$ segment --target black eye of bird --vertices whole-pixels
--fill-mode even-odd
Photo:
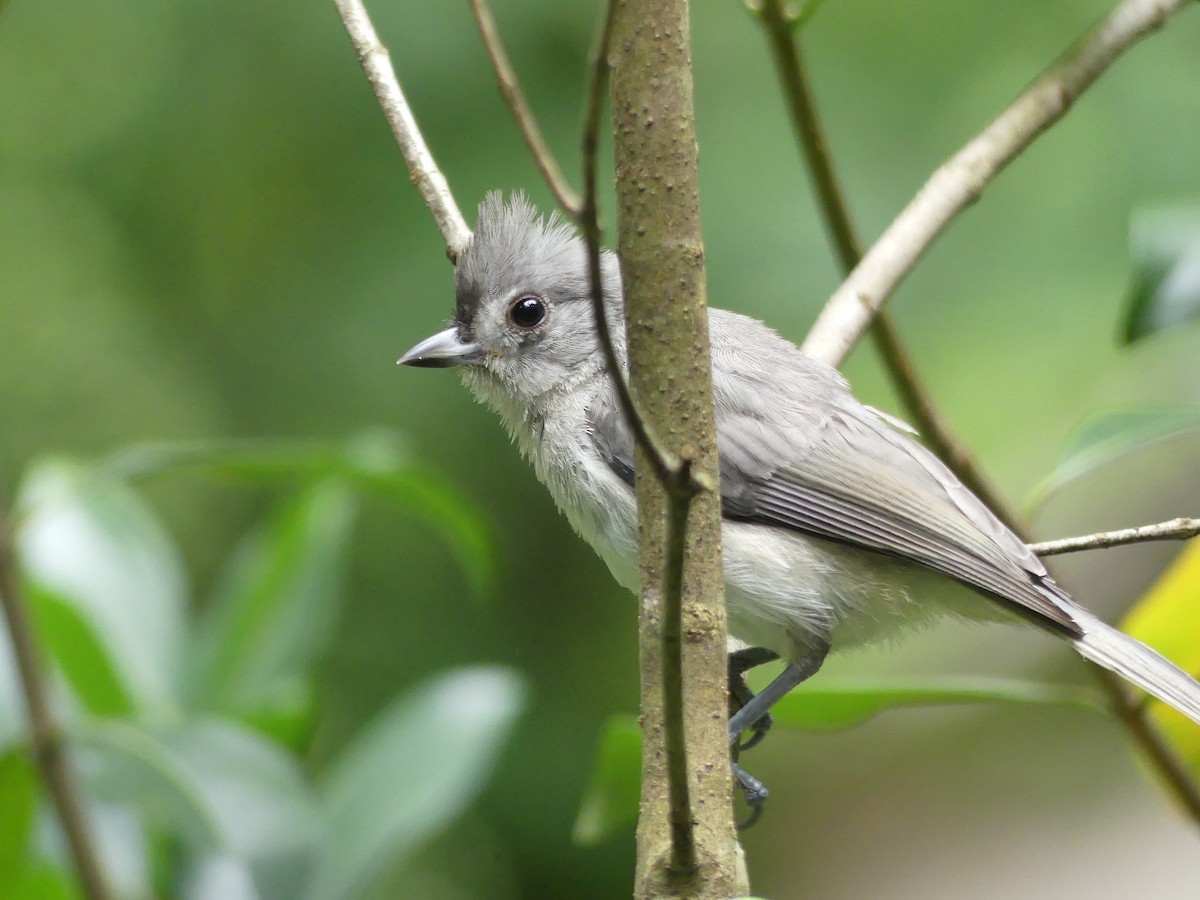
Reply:
[[[547,315],[546,303],[536,296],[525,296],[513,303],[509,310],[509,317],[513,324],[522,328],[534,328],[543,322]]]

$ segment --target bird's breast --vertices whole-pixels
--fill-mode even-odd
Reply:
[[[586,410],[590,397],[581,392],[575,396],[565,397],[552,409],[510,417],[502,415],[518,447],[533,466],[538,479],[546,486],[559,509],[574,529],[602,558],[620,585],[636,592],[638,585],[638,558],[635,499],[632,489],[614,473],[597,452],[588,430]]]

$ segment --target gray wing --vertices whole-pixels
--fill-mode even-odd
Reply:
[[[1050,578],[1038,558],[927,450],[852,397],[838,373],[810,359],[759,322],[719,310],[710,311],[723,514],[725,518],[786,528],[924,564],[1073,636],[1082,633],[1071,614],[1072,602]],[[598,453],[621,478],[633,483],[633,440],[613,397],[606,392],[589,409],[590,434]]]

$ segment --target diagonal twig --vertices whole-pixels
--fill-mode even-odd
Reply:
[[[568,182],[545,140],[537,121],[522,92],[514,69],[500,37],[497,25],[486,0],[471,0],[471,7],[495,73],[499,89],[515,120],[538,169],[560,206],[572,217],[578,217],[583,209],[581,199]]]
[[[810,88],[797,33],[797,14],[788,12],[783,0],[763,0],[753,10],[760,17],[776,64],[795,134],[806,161],[834,247],[844,271],[850,273],[862,259],[862,245],[851,218]],[[957,440],[943,421],[901,341],[895,324],[887,310],[880,308],[871,324],[872,336],[901,400],[921,435],[930,447],[968,487],[1012,526],[1016,524],[1004,511],[999,496],[975,463],[969,451]]]
[[[470,241],[471,233],[454,199],[447,183],[423,138],[391,64],[388,52],[379,39],[361,0],[333,0],[358,57],[408,165],[411,179],[421,192],[447,245],[447,254],[453,262]]]
[[[998,173],[1046,129],[1062,118],[1076,99],[1122,54],[1142,38],[1163,25],[1167,18],[1190,4],[1191,0],[1123,0],[1044,72],[990,124],[942,166],[933,175],[867,253],[851,275],[830,298],[803,345],[806,354],[838,366],[864,332],[869,321],[950,221],[979,196]]]
[[[1187,540],[1200,534],[1200,519],[1180,517],[1166,522],[1063,539],[1030,544],[1030,549],[1039,556],[1062,554],[1085,550],[1106,548],[1144,542],[1168,540]]]

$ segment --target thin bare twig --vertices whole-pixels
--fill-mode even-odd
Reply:
[[[471,233],[446,182],[424,140],[394,72],[387,49],[382,45],[361,0],[334,0],[344,25],[388,123],[406,160],[411,178],[423,196],[447,245],[447,254],[453,262],[470,241]]]
[[[28,713],[30,741],[43,781],[55,807],[82,890],[89,900],[107,900],[111,895],[102,869],[75,776],[64,751],[62,734],[51,710],[45,677],[32,624],[29,619],[15,552],[14,539],[7,516],[7,508],[0,497],[0,596]]]
[[[954,435],[937,411],[927,387],[923,383],[903,345],[894,318],[887,309],[880,309],[871,324],[871,337],[904,406],[911,416],[913,423],[928,446],[956,475],[968,488],[987,504],[1010,529],[1019,533],[1023,526],[1009,509],[970,452]]]
[[[1181,517],[1166,522],[1082,536],[1031,544],[1030,549],[1039,556],[1046,556],[1146,542],[1168,540],[1184,540],[1200,535],[1200,520]]]
[[[751,8],[760,16],[775,61],[797,140],[806,160],[835,250],[845,272],[850,273],[862,258],[862,248],[832,161],[824,131],[809,84],[796,27],[796,15],[785,8],[784,0],[762,0],[761,4]],[[1006,516],[997,494],[964,446],[955,438],[940,416],[900,339],[896,325],[887,310],[880,308],[871,324],[872,335],[878,351],[905,408],[928,445],[977,496]],[[1006,524],[1015,524],[1010,517]]]
[[[581,200],[569,183],[546,141],[534,115],[520,88],[517,76],[502,42],[497,25],[486,0],[471,0],[472,9],[497,79],[498,87],[514,118],[541,174],[561,207],[572,217],[578,217],[581,211]]]
[[[1138,698],[1118,675],[1096,665],[1090,665],[1091,670],[1109,699],[1109,706],[1168,790],[1195,824],[1200,824],[1200,787],[1193,778],[1190,768],[1180,759],[1148,717],[1148,705]]]
[[[942,166],[931,177],[827,303],[802,347],[807,354],[835,366],[840,364],[868,326],[870,320],[944,228],[964,208],[979,197],[996,175],[1037,137],[1065,114],[1075,100],[1125,51],[1143,37],[1162,26],[1168,16],[1191,4],[1186,0],[1124,0],[1037,79],[988,126]]]
[[[662,682],[661,689],[668,788],[668,811],[671,829],[672,869],[678,872],[693,872],[697,864],[694,811],[689,780],[688,747],[685,726],[683,636],[684,569],[687,549],[687,522],[693,494],[679,494],[668,489],[668,498],[665,563],[663,571],[660,635],[662,650]],[[690,472],[692,460],[686,458],[684,464]]]
[[[692,495],[701,488],[691,468],[663,445],[647,424],[637,407],[616,353],[605,308],[601,272],[601,242],[597,197],[599,132],[609,69],[607,59],[613,24],[615,2],[608,2],[590,62],[590,74],[586,101],[581,151],[584,191],[576,217],[584,237],[587,253],[593,310],[600,342],[607,366],[613,378],[622,412],[634,433],[637,445],[643,449],[658,478],[668,492]]]

